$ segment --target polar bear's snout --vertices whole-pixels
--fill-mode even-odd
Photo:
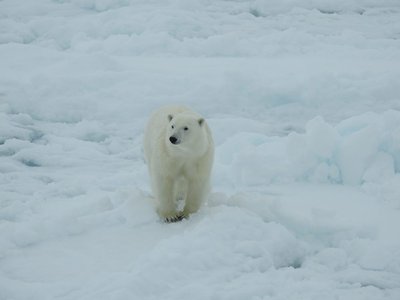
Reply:
[[[180,143],[178,139],[179,138],[174,137],[176,136],[171,136],[169,139],[172,144],[176,145]]]

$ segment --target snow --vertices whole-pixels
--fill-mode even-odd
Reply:
[[[4,0],[0,2],[0,299],[248,299],[400,299],[400,85],[400,6],[397,0],[369,1],[286,0],[282,1],[246,0],[227,1],[191,0],[38,0],[34,1]],[[205,206],[197,213],[179,223],[167,224],[161,223],[154,210],[147,171],[142,152],[143,129],[151,110],[168,103],[181,103],[191,107],[206,117],[214,136],[216,147],[211,194]]]

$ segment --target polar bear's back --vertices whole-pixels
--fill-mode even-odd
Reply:
[[[144,137],[144,153],[146,162],[150,162],[154,150],[158,147],[163,144],[165,137],[167,126],[169,122],[168,115],[173,115],[185,112],[192,112],[190,109],[184,106],[176,105],[170,105],[168,106],[164,106],[153,112],[149,119],[145,130]]]

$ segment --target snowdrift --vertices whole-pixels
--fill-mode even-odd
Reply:
[[[217,182],[229,179],[232,185],[252,186],[284,182],[301,181],[321,183],[332,183],[350,185],[358,185],[396,181],[400,165],[399,156],[400,146],[399,141],[400,113],[396,111],[388,111],[382,114],[369,113],[347,119],[334,126],[330,125],[321,117],[317,117],[307,122],[303,133],[292,132],[286,137],[267,136],[260,133],[251,134],[240,132],[230,136],[218,147],[217,162],[222,166],[217,170],[226,170],[217,175]],[[235,124],[242,124],[241,120],[237,120]],[[235,131],[241,131],[237,127]]]

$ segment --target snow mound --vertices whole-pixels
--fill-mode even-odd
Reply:
[[[346,185],[359,185],[379,181],[390,181],[397,177],[399,172],[399,160],[400,146],[399,142],[400,126],[400,113],[396,111],[388,111],[381,114],[369,113],[347,119],[334,126],[327,123],[321,116],[307,122],[304,133],[292,132],[285,138],[271,137],[261,134],[232,134],[217,150],[217,162],[221,165],[220,170],[225,172],[215,174],[218,180],[229,177],[232,185],[257,185],[297,181],[304,181],[326,183],[342,183]]]

